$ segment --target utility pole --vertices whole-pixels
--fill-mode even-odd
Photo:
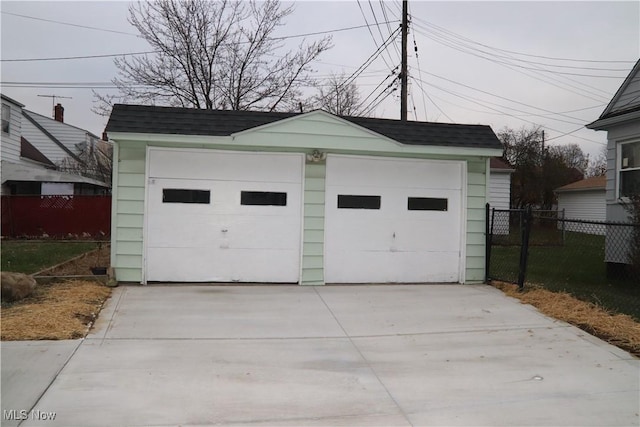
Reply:
[[[403,0],[402,13],[402,23],[401,62],[401,71],[400,75],[401,79],[401,120],[406,122],[407,118],[408,92],[408,78],[407,55],[408,24],[408,0]]]
[[[39,97],[47,97],[52,98],[52,112],[54,119],[55,117],[55,102],[56,98],[65,99],[72,99],[72,97],[61,96],[57,95],[36,95]]]

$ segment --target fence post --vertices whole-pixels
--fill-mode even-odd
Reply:
[[[490,204],[486,202],[485,211],[485,278],[484,283],[487,284],[489,283],[490,275],[490,268],[491,246],[492,242],[491,235],[490,212]]]
[[[563,207],[562,212],[562,245],[564,246],[566,242],[566,235],[565,233],[566,229],[565,214],[565,210]]]
[[[519,290],[523,290],[526,274],[528,255],[529,240],[531,228],[532,216],[532,211],[531,206],[528,206],[524,213],[524,228],[522,234],[522,238],[521,247],[519,268],[518,283]]]

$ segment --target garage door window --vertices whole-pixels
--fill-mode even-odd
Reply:
[[[210,204],[210,190],[180,189],[163,189],[163,203],[185,203],[206,204]]]
[[[340,209],[371,209],[376,210],[380,209],[381,203],[381,196],[361,195],[338,195],[337,207]]]
[[[241,205],[273,206],[287,206],[287,193],[283,192],[273,192],[251,191],[241,191]]]
[[[408,210],[431,211],[448,211],[448,199],[444,198],[435,198],[413,197],[409,197],[407,205]]]

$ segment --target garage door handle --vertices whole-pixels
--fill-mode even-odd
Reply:
[[[221,232],[225,233],[228,232],[228,229],[221,229]]]

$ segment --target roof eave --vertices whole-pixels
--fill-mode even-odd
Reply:
[[[172,134],[139,133],[123,132],[109,132],[109,138],[117,143],[123,141],[147,143],[179,143],[204,146],[209,145],[224,145],[228,148],[240,147],[261,148],[274,148],[273,144],[262,142],[239,143],[233,140],[233,136],[219,136]],[[403,153],[407,154],[475,156],[488,157],[501,156],[504,148],[454,146],[405,144],[393,141],[397,146],[401,147]],[[302,143],[295,146],[281,146],[282,150],[295,151],[311,150],[320,148],[313,144],[306,144]],[[341,148],[326,148],[331,152],[340,152]],[[381,155],[386,151],[380,151]]]
[[[640,110],[636,111],[611,117],[600,119],[586,125],[587,129],[598,130],[607,130],[609,127],[621,124],[625,122],[640,119]]]
[[[606,187],[589,187],[587,188],[573,188],[565,189],[559,188],[553,191],[556,193],[577,192],[598,191],[606,191]]]

